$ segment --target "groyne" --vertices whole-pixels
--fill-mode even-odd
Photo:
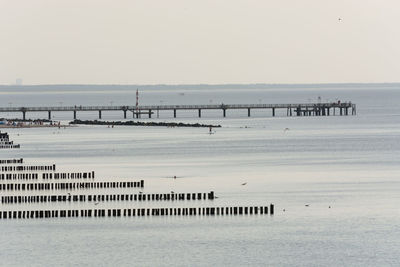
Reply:
[[[139,217],[162,216],[219,216],[242,215],[274,215],[274,205],[271,203],[268,210],[268,206],[237,206],[215,207],[195,207],[173,208],[145,208],[123,209],[74,209],[52,210],[29,210],[7,211],[0,211],[0,219],[27,219],[50,218],[93,217],[133,217],[137,216]]]

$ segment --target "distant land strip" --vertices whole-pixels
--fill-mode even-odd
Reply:
[[[196,123],[192,124],[190,123],[186,123],[178,122],[180,123],[170,122],[156,122],[124,121],[126,122],[118,121],[109,121],[87,120],[75,120],[70,122],[70,124],[79,125],[93,125],[124,126],[154,126],[175,127],[207,127],[218,128],[222,126],[220,125],[202,124]]]

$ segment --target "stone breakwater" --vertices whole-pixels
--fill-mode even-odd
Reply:
[[[109,121],[87,120],[75,120],[70,122],[71,125],[97,125],[118,126],[154,126],[175,127],[203,127],[207,128],[211,127],[214,128],[218,128],[222,126],[220,125],[202,124],[196,123],[192,124],[190,123],[162,122],[150,122],[132,121],[128,121],[124,122],[120,121]]]

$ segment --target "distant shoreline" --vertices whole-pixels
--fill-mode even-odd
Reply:
[[[165,90],[169,89],[182,90],[216,89],[276,89],[289,88],[293,89],[297,88],[302,89],[306,88],[308,89],[319,88],[317,89],[326,88],[354,88],[361,87],[364,89],[370,87],[381,86],[385,87],[398,88],[400,87],[400,82],[361,83],[353,82],[355,83],[237,83],[215,84],[48,84],[12,85],[0,84],[0,89],[30,89],[53,90],[109,90],[113,89],[116,90],[120,89],[129,90]]]

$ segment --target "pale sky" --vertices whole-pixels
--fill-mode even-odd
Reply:
[[[0,0],[0,84],[13,84],[17,78],[22,78],[24,84],[135,84],[224,83],[331,83],[354,82],[400,82],[400,0],[191,0]]]

